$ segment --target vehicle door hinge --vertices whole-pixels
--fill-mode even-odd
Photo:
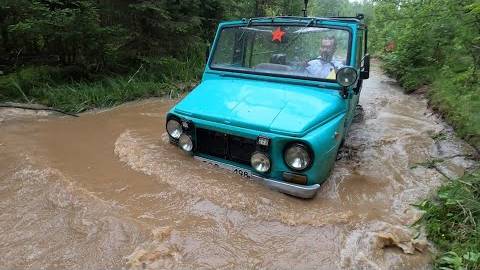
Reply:
[[[341,96],[345,99],[347,99],[349,97],[348,88],[346,87],[342,87],[342,89],[340,93]]]

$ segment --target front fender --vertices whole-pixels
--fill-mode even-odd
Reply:
[[[335,161],[337,152],[345,132],[345,121],[346,113],[341,113],[326,123],[311,131],[303,137],[293,140],[307,144],[311,149],[313,153],[313,162],[311,167],[300,173],[307,175],[308,179],[307,185],[320,184],[326,180],[330,173]],[[283,179],[281,173],[284,171],[291,171],[284,161],[283,156],[286,145],[291,143],[293,138],[277,137],[273,142],[271,155],[275,166],[275,171],[272,171],[272,177],[279,179]]]

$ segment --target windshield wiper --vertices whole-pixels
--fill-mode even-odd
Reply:
[[[248,27],[250,27],[253,21],[253,20],[254,19],[250,18],[247,23],[246,27],[244,27],[244,29],[241,34],[238,40],[238,41],[242,41],[244,35],[247,30]]]
[[[312,26],[315,20],[315,19],[312,18],[306,25],[299,30],[297,30],[298,32],[294,38],[293,38],[291,42],[288,43],[285,49],[285,50],[289,48],[290,48],[300,36],[303,33],[301,32],[307,28]]]

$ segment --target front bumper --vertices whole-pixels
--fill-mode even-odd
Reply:
[[[253,180],[260,182],[268,187],[283,193],[288,194],[293,196],[307,199],[314,197],[320,186],[319,184],[309,185],[309,186],[290,183],[282,181],[271,179],[261,177],[252,173],[250,177]],[[194,156],[194,158],[203,162],[226,169],[232,171],[241,171],[245,169],[229,164],[213,160],[198,156]]]

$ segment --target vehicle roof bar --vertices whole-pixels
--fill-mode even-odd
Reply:
[[[256,17],[248,19],[245,18],[241,20],[244,21],[248,23],[248,25],[255,21],[265,20],[269,20],[273,23],[275,19],[285,19],[306,20],[313,21],[317,20],[336,21],[355,22],[359,22],[364,18],[364,14],[357,14],[357,16],[353,17],[309,17],[291,16],[287,16],[265,17]]]
[[[357,15],[353,17],[354,16],[334,16],[328,18],[339,19],[350,19],[363,20],[365,16],[364,15],[363,13],[357,13]]]

